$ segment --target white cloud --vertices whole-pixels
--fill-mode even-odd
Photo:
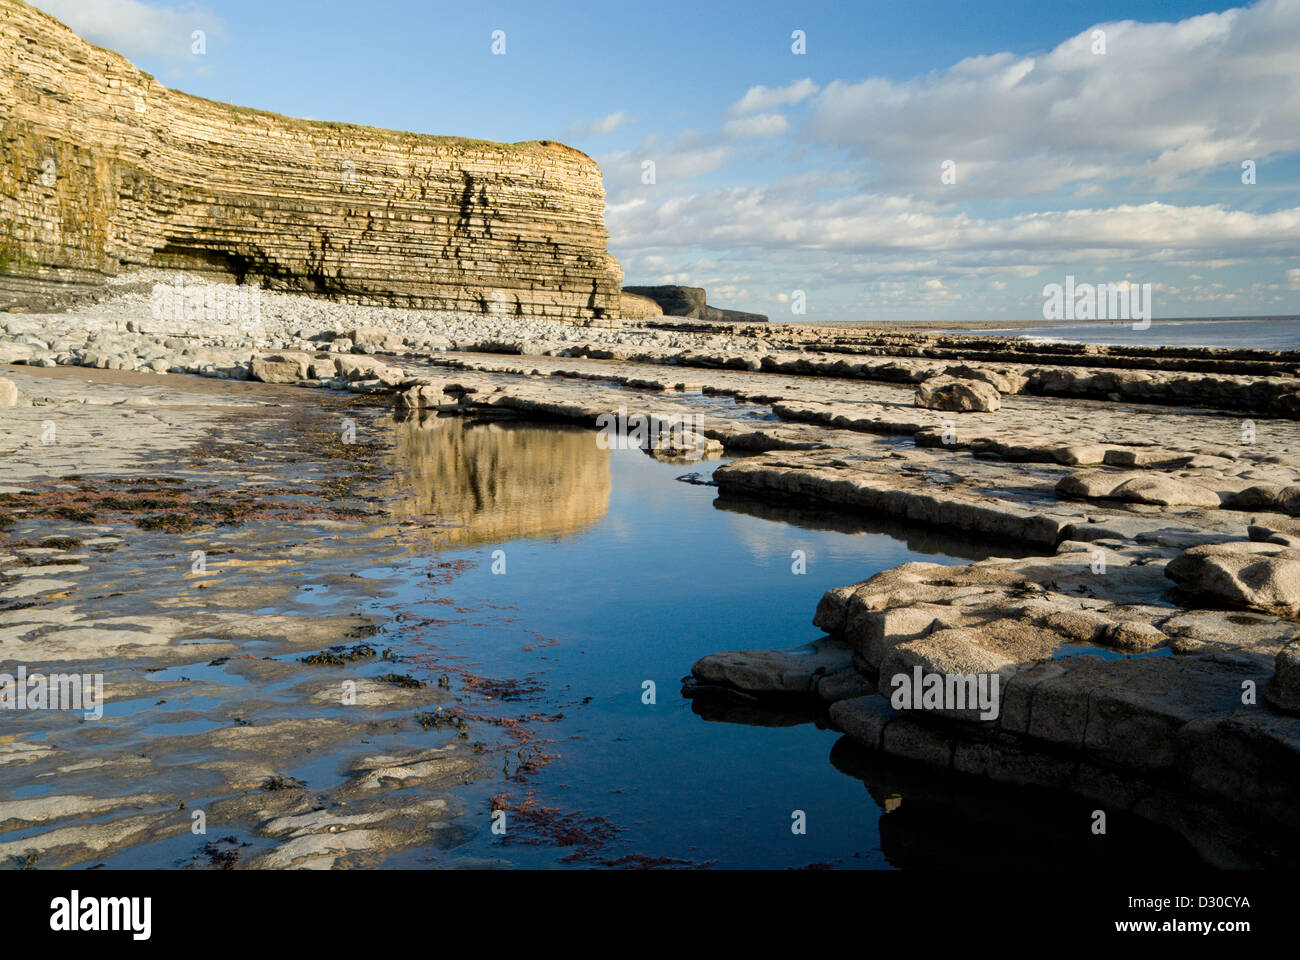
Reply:
[[[698,177],[770,150],[801,171],[797,175],[757,185],[739,168],[729,184],[661,176],[656,188],[615,176],[607,217],[612,249],[631,274],[715,276],[719,287],[750,275],[748,308],[769,310],[785,289],[817,289],[822,310],[1038,311],[1040,285],[1069,273],[1098,282],[1151,282],[1165,301],[1253,310],[1284,299],[1251,285],[1248,269],[1284,275],[1292,304],[1300,290],[1294,237],[1300,236],[1300,206],[1281,192],[1283,210],[1267,205],[1274,195],[1236,184],[1242,159],[1273,159],[1300,151],[1300,26],[1300,0],[1264,0],[1253,6],[1167,24],[1107,23],[1107,54],[1091,54],[1091,28],[1037,57],[994,52],[909,80],[836,81],[820,89],[809,80],[774,89],[754,87],[732,106],[716,131],[690,131],[676,139],[682,171]],[[1203,195],[1183,192],[1211,170],[1234,186]],[[957,185],[941,184],[941,162],[951,158],[957,165]],[[1197,285],[1201,273],[1228,270],[1227,283]],[[786,136],[786,143],[744,147],[738,140]],[[1285,190],[1294,178],[1277,163],[1278,190]],[[979,205],[988,196],[1014,200]]]
[[[569,131],[574,135],[587,137],[602,136],[612,133],[631,122],[632,118],[623,111],[617,111],[584,125],[579,123]]]
[[[733,104],[728,111],[731,116],[742,116],[749,113],[761,111],[769,111],[776,107],[796,105],[819,91],[819,87],[810,79],[806,78],[780,88],[771,88],[761,85],[752,86],[740,100]]]
[[[1036,59],[1005,52],[966,59],[946,69],[901,82],[878,77],[858,82],[833,81],[814,99],[807,133],[823,143],[844,148],[882,171],[881,187],[940,191],[939,164],[947,158],[957,162],[962,193],[1023,195],[1067,185],[1140,177],[1163,189],[1177,185],[1180,177],[1300,148],[1300,4],[1294,0],[1264,0],[1256,5],[1169,23],[1120,22],[1098,25],[1107,33],[1107,53],[1091,53],[1091,27]]]
[[[610,207],[606,218],[615,242],[622,249],[697,248],[708,250],[746,249],[775,262],[797,250],[811,251],[825,262],[827,252],[858,255],[834,257],[824,271],[863,276],[925,271],[929,273],[1012,272],[1027,275],[1065,263],[1127,266],[1140,263],[1145,275],[1157,264],[1215,268],[1246,260],[1294,261],[1296,236],[1300,234],[1300,207],[1265,213],[1236,211],[1219,204],[1182,206],[1159,202],[1031,213],[983,219],[910,198],[857,194],[818,201],[810,200],[805,176],[765,187],[723,188],[660,200],[652,193],[644,194],[640,206]]]
[[[778,136],[785,134],[789,128],[788,120],[784,115],[772,113],[763,113],[738,118],[727,122],[722,130],[726,136],[732,138],[754,138]]]
[[[136,0],[35,0],[34,5],[55,17],[85,39],[131,58],[154,57],[176,60],[191,59],[192,32],[204,29],[210,40],[224,32],[223,22],[208,10],[190,4],[180,7],[153,6]]]
[[[733,154],[732,147],[725,145],[704,145],[692,147],[662,145],[653,138],[649,138],[635,149],[601,156],[599,160],[611,209],[633,210],[653,201],[666,202],[665,196],[673,186],[720,169],[729,163]],[[645,161],[654,162],[655,184],[643,183]]]

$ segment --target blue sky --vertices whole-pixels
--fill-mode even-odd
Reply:
[[[1265,0],[1245,7],[1189,2],[673,3],[445,3],[377,0],[368,3],[213,0],[199,5],[138,0],[36,0],[87,38],[121,52],[169,87],[297,116],[496,140],[559,139],[593,155],[605,170],[611,250],[623,263],[628,283],[680,282],[708,287],[713,303],[789,318],[793,291],[804,291],[809,320],[1031,319],[1041,315],[1043,286],[1073,274],[1079,281],[1152,283],[1155,316],[1300,314],[1300,0]],[[206,30],[206,54],[191,53],[191,30]],[[492,54],[492,31],[505,31],[505,55]],[[1255,184],[1241,183],[1244,160],[1256,162]],[[792,31],[805,31],[806,53],[793,53]],[[654,162],[654,183],[644,183],[645,162]]]

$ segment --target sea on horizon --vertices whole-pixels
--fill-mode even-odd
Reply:
[[[1035,327],[981,329],[927,328],[925,332],[935,334],[1002,337],[1039,341],[1131,346],[1219,347],[1224,348],[1277,350],[1300,350],[1300,318],[1264,319],[1237,319],[1187,320],[1152,320],[1147,328],[1137,330],[1130,323],[1103,321],[1043,325]]]

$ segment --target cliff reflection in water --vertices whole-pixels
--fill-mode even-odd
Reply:
[[[398,479],[407,489],[407,496],[395,506],[398,513],[408,516],[434,516],[449,527],[437,537],[446,544],[467,544],[572,534],[596,524],[608,511],[611,485],[609,451],[599,448],[592,433],[581,428],[510,421],[482,422],[455,416],[426,415],[397,424]]]

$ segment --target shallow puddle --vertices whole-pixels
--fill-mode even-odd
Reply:
[[[405,584],[386,607],[403,618],[380,631],[376,644],[394,648],[412,674],[432,682],[451,668],[452,688],[496,689],[498,714],[531,719],[514,765],[508,754],[499,779],[465,788],[477,831],[451,851],[402,853],[391,863],[406,866],[504,861],[519,866],[560,865],[775,867],[976,866],[993,851],[1002,865],[1040,863],[1043,836],[1059,837],[1071,822],[1086,823],[1088,802],[1064,796],[1003,789],[917,770],[863,752],[828,728],[818,708],[719,704],[682,698],[679,683],[699,656],[729,649],[797,647],[823,635],[810,621],[823,592],[910,560],[958,563],[1017,551],[818,509],[718,499],[715,487],[676,482],[685,473],[710,473],[718,463],[659,463],[638,450],[602,450],[590,431],[512,422],[478,423],[445,416],[400,424],[398,448],[407,461],[393,491],[410,514],[434,513],[457,524],[398,562]],[[1138,859],[1149,854],[1191,859],[1181,839],[1132,819],[1111,824],[1138,842],[1110,846]],[[489,830],[492,807],[508,809],[505,837]],[[960,823],[968,832],[944,845],[939,835]],[[1081,842],[1076,860],[1096,861],[1098,849]],[[807,833],[791,832],[796,810],[805,814]],[[451,561],[457,566],[454,579],[436,575]]]

